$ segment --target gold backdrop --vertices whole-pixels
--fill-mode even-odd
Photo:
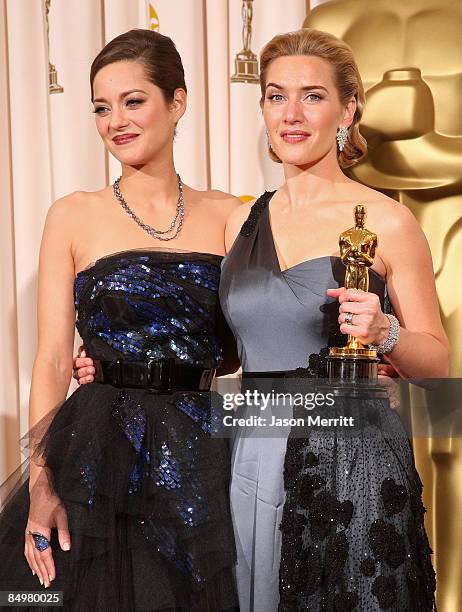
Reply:
[[[451,344],[451,376],[462,376],[462,286],[459,268],[462,251],[462,44],[462,4],[456,0],[333,0],[310,11],[303,25],[328,31],[345,40],[353,49],[365,84],[367,101],[362,130],[369,143],[369,153],[366,159],[354,169],[353,176],[365,184],[383,191],[408,206],[419,221],[430,243],[434,265],[442,319]],[[438,609],[442,612],[460,612],[462,607],[462,442],[460,438],[432,438],[431,425],[428,421],[428,438],[414,439],[416,462],[424,484],[424,503],[428,507],[427,526],[433,549],[438,582]],[[412,408],[412,420],[420,419],[418,429],[422,430],[422,412]]]

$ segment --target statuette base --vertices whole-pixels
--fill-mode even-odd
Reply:
[[[345,381],[363,380],[367,379],[372,382],[377,380],[377,365],[379,362],[376,351],[372,349],[364,348],[332,347],[327,358],[327,370],[329,379],[335,379]]]
[[[62,86],[58,84],[57,76],[57,72],[55,67],[53,64],[49,63],[49,92],[50,94],[55,93],[62,93],[64,90]]]
[[[231,82],[236,82],[259,83],[258,61],[256,56],[252,51],[246,52],[244,51],[236,55],[235,62],[235,73],[231,78]]]

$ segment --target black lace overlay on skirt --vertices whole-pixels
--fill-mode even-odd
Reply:
[[[384,610],[395,612],[435,612],[435,577],[430,558],[431,553],[424,527],[424,509],[421,499],[422,485],[414,465],[412,450],[399,417],[389,406],[387,399],[339,399],[322,416],[330,417],[344,415],[353,416],[360,425],[355,434],[341,429],[311,429],[305,438],[295,437],[292,432],[288,440],[284,472],[286,499],[281,527],[283,533],[280,575],[280,612],[377,612]]]

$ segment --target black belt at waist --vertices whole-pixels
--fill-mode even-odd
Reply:
[[[285,378],[289,375],[294,374],[295,370],[289,371],[272,371],[258,372],[254,372],[242,371],[242,379],[252,379],[263,378],[267,379],[278,378]]]
[[[95,372],[95,382],[109,384],[117,387],[144,388],[154,392],[167,393],[174,391],[209,391],[216,369],[206,369],[188,364],[180,363],[173,358],[160,359],[141,361],[126,361],[122,360],[108,361],[94,360]]]

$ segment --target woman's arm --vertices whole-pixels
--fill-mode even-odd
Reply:
[[[400,333],[399,340],[392,351],[384,357],[403,378],[439,378],[448,376],[449,344],[441,322],[430,250],[426,239],[414,216],[405,206],[395,206],[387,218],[387,231],[380,236],[380,252],[387,269],[387,290],[396,316],[400,324]],[[340,320],[342,333],[351,334],[367,343],[380,344],[386,339],[389,329],[389,321],[380,309],[379,299],[374,294],[338,289],[327,292],[333,297],[338,297],[340,304]],[[353,312],[353,325],[344,324],[345,312]]]
[[[448,376],[449,366],[449,344],[441,321],[432,260],[429,245],[423,232],[412,213],[406,207],[400,207],[400,213],[395,222],[396,228],[396,235],[391,231],[383,238],[387,267],[387,287],[391,303],[401,326],[399,341],[392,352],[384,357],[393,366],[403,378],[440,378]]]
[[[72,255],[71,228],[70,230],[71,208],[69,200],[71,196],[56,202],[50,209],[47,216],[41,244],[39,264],[37,313],[38,339],[36,355],[33,368],[29,410],[29,423],[31,428],[51,410],[66,398],[72,370],[72,354],[74,335],[75,313],[73,298],[74,264]]]
[[[71,375],[75,315],[73,297],[74,264],[72,254],[71,221],[75,216],[72,209],[72,195],[55,203],[48,212],[41,244],[38,283],[38,345],[33,369],[29,408],[29,420],[31,429],[66,398]],[[30,510],[27,531],[38,531],[49,538],[50,526],[58,526],[60,546],[66,551],[71,546],[64,510],[50,487],[47,471],[36,462],[33,443],[31,447],[30,480]],[[26,535],[25,554],[30,566],[45,586],[56,577],[51,548],[38,553],[30,535]]]

